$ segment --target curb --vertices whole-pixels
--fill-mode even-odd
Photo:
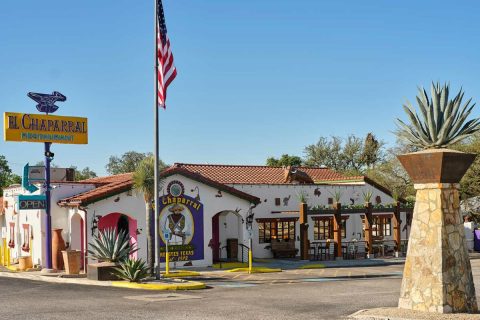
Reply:
[[[142,284],[117,281],[96,281],[83,278],[66,278],[55,276],[22,273],[18,272],[0,272],[0,277],[21,279],[61,284],[69,284],[93,286],[112,287],[118,287],[134,289],[157,290],[197,290],[206,288],[205,283],[194,281],[189,281],[174,283],[164,283],[160,284],[150,283],[140,283]]]
[[[133,289],[154,290],[160,291],[167,290],[195,290],[204,289],[207,287],[204,283],[193,281],[189,281],[185,283],[167,283],[169,284],[163,283],[164,284],[156,283],[137,283],[118,281],[112,281],[111,283],[112,287],[116,287]]]
[[[202,275],[198,272],[194,271],[174,271],[167,274],[166,275],[163,271],[160,275],[164,278],[174,278],[193,277],[197,277]]]
[[[282,272],[282,269],[276,269],[261,267],[253,267],[252,269],[252,273],[267,273]],[[236,269],[225,270],[228,272],[244,272],[248,273],[249,272],[249,268],[234,268]]]

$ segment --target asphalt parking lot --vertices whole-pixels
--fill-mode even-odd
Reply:
[[[103,287],[52,283],[8,278],[0,278],[0,294],[1,304],[0,319],[121,319],[125,318],[140,319],[343,319],[350,314],[360,309],[396,305],[399,293],[402,265],[378,267],[316,269],[306,270],[291,270],[280,273],[247,275],[223,272],[205,273],[202,277],[210,289],[182,292],[159,292]],[[480,260],[471,260],[477,289],[480,285]]]

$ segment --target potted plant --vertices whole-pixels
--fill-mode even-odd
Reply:
[[[90,244],[91,249],[88,249],[89,257],[96,259],[100,262],[93,264],[89,264],[88,267],[87,277],[90,279],[102,281],[103,280],[116,280],[117,278],[115,272],[121,261],[128,259],[129,256],[139,250],[136,246],[131,244],[128,234],[124,231],[117,232],[115,229],[107,229],[100,231]]]
[[[474,106],[470,99],[462,104],[464,94],[461,89],[453,99],[449,99],[449,85],[432,84],[430,98],[424,89],[420,89],[416,98],[420,112],[420,117],[411,104],[407,103],[404,107],[410,121],[408,124],[398,119],[398,127],[397,136],[419,151],[397,156],[401,163],[412,179],[417,192],[399,303],[400,308],[443,313],[452,312],[477,312],[477,305],[470,263],[466,248],[463,223],[459,210],[459,200],[458,183],[477,155],[447,149],[452,145],[468,137],[480,129],[480,119],[467,120]]]

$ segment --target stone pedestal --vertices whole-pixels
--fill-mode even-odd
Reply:
[[[460,215],[458,185],[453,183],[427,183],[414,185],[417,192],[406,261],[404,271],[399,302],[399,308],[441,313],[460,312],[477,312],[477,305],[471,268],[464,231],[463,220]]]

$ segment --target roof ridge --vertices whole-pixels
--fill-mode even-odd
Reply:
[[[239,165],[233,164],[212,164],[190,163],[175,163],[171,166],[173,167],[192,166],[200,166],[221,167],[247,167],[268,168],[285,168],[290,167],[288,166],[279,166],[257,165],[247,165],[237,164]],[[318,167],[300,166],[289,166],[291,167],[299,168],[312,169],[323,169],[330,170],[334,171],[334,170],[328,167]]]

